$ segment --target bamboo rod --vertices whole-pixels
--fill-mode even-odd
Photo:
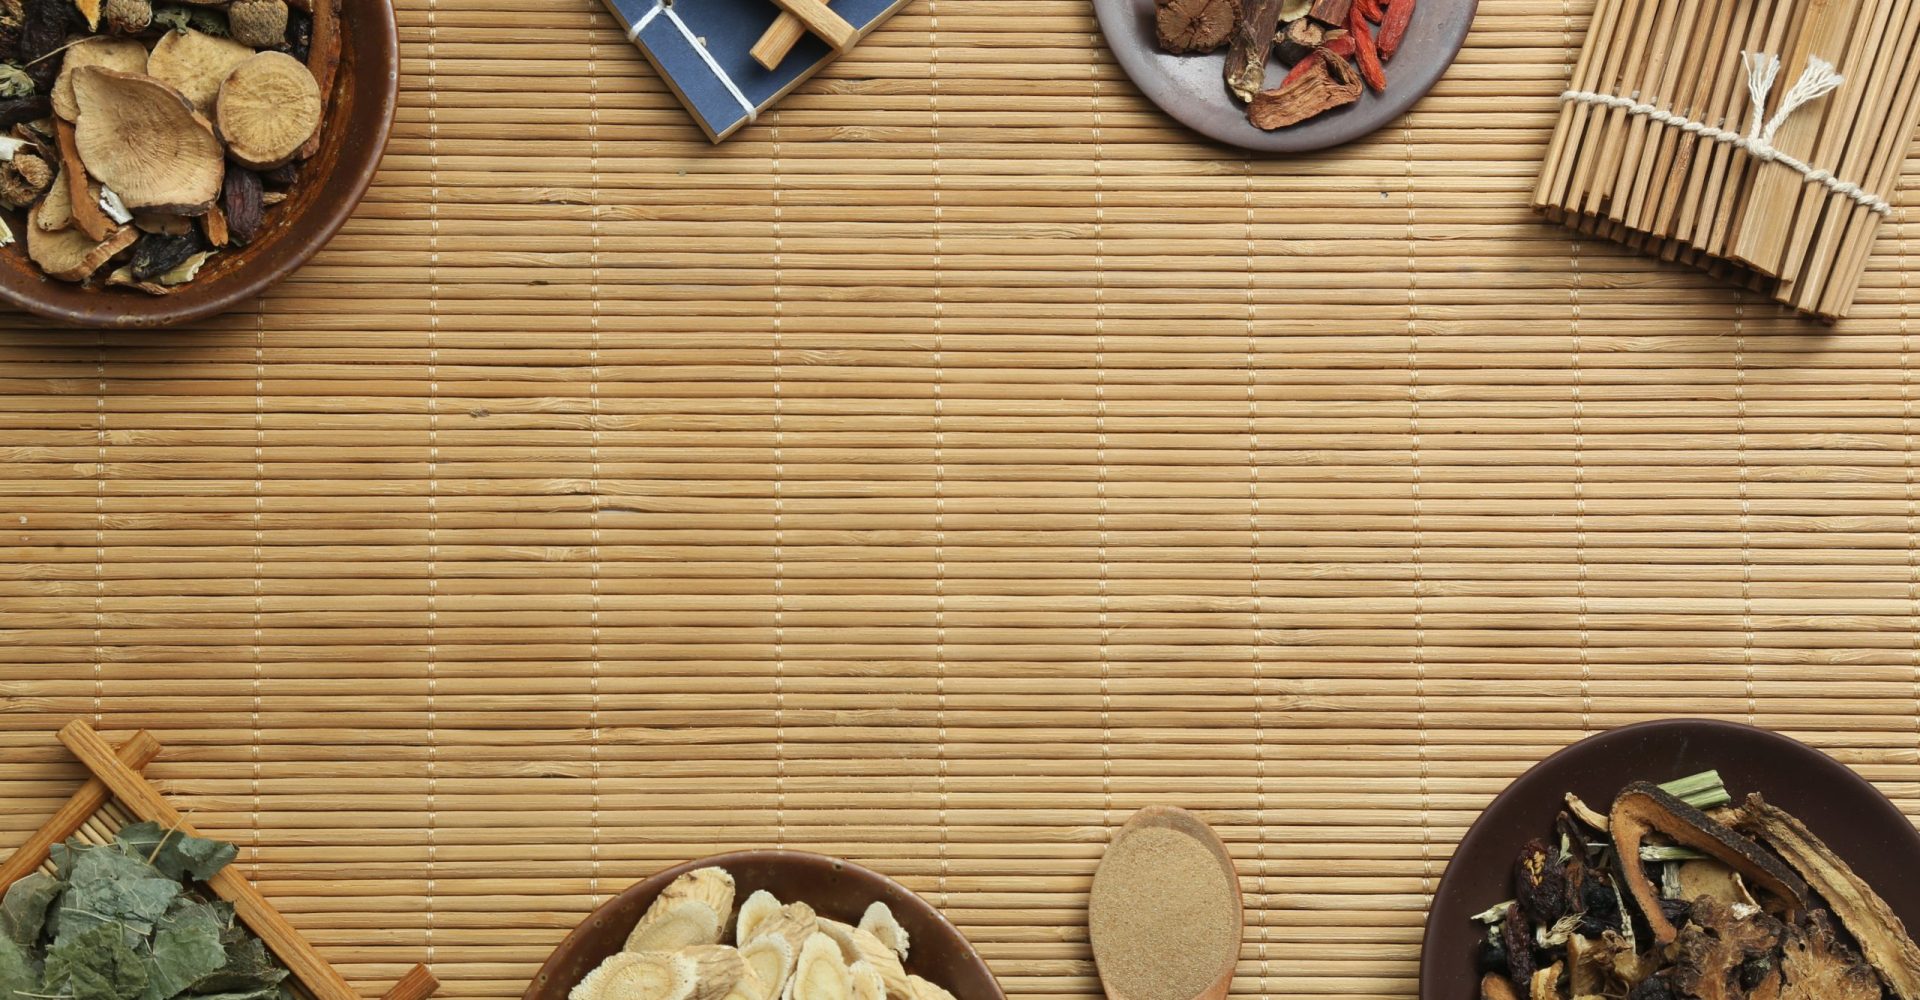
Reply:
[[[90,777],[29,839],[14,850],[0,870],[0,894],[22,877],[43,866],[51,848],[87,826],[93,815],[109,803],[112,793],[99,777]],[[158,754],[162,746],[149,732],[138,731],[114,751],[114,757],[132,772],[142,771]]]

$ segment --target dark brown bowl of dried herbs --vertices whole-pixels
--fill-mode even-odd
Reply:
[[[1456,850],[1430,912],[1421,967],[1421,1000],[1681,1000],[1914,1000],[1920,996],[1920,953],[1906,928],[1920,916],[1920,892],[1910,874],[1920,855],[1920,833],[1875,787],[1836,760],[1778,734],[1725,722],[1678,720],[1627,727],[1577,744],[1532,769],[1495,800]]]
[[[0,997],[71,1000],[289,1000],[288,971],[235,915],[233,907],[208,891],[203,884],[234,859],[233,845],[168,831],[153,823],[136,823],[108,837],[73,838],[54,847],[47,865],[9,886],[0,905]]]
[[[0,0],[0,267],[0,298],[47,318],[82,326],[157,327],[203,318],[254,297],[298,267],[331,238],[361,200],[384,150],[397,95],[397,35],[390,0],[224,0],[220,4],[173,3],[162,0]]]

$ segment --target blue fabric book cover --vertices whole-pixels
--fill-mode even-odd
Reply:
[[[773,0],[604,0],[635,43],[658,70],[712,141],[721,142],[831,61],[837,53],[809,32],[775,70],[767,70],[752,58],[750,50],[783,11]],[[830,8],[864,34],[902,7],[908,0],[835,0]]]

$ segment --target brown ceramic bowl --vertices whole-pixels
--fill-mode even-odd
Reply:
[[[1604,809],[1621,787],[1634,780],[1665,781],[1717,768],[1736,799],[1755,791],[1798,817],[1876,889],[1909,927],[1920,927],[1920,883],[1910,876],[1920,857],[1920,836],[1910,821],[1868,781],[1827,755],[1779,734],[1732,723],[1700,720],[1670,720],[1631,726],[1586,739],[1556,754],[1526,772],[1493,801],[1462,840],[1440,884],[1427,922],[1420,972],[1420,1000],[1477,1000],[1479,977],[1475,962],[1484,931],[1470,917],[1510,897],[1514,860],[1528,839],[1549,836],[1565,792],[1572,791],[1596,808]]]
[[[23,241],[0,250],[0,300],[49,320],[80,327],[156,328],[204,319],[250,300],[302,265],[333,237],[359,203],[379,166],[396,108],[399,58],[397,29],[391,0],[344,0],[342,55],[318,153],[299,167],[299,178],[288,201],[266,211],[266,226],[250,248],[217,254],[195,280],[166,296],[152,296],[134,289],[87,288],[46,278],[25,254],[25,222],[20,213],[7,213],[6,222]]]
[[[1259,152],[1300,153],[1344,144],[1373,133],[1399,117],[1436,84],[1459,52],[1473,20],[1479,0],[1419,0],[1399,51],[1384,67],[1388,85],[1384,93],[1365,92],[1358,102],[1287,128],[1264,132],[1247,122],[1245,107],[1229,92],[1224,81],[1225,51],[1202,55],[1172,55],[1159,50],[1155,25],[1155,0],[1093,0],[1103,34],[1120,65],[1147,98],[1188,127],[1221,142]],[[1269,62],[1268,85],[1278,84],[1286,70],[1275,62]]]
[[[523,1000],[566,1000],[570,990],[605,959],[618,952],[648,906],[672,880],[694,869],[721,866],[736,878],[736,901],[764,888],[784,902],[806,902],[823,916],[855,924],[872,902],[884,901],[910,936],[907,970],[949,990],[959,1000],[1006,1000],[994,974],[963,935],[931,905],[890,878],[849,862],[799,851],[755,850],[719,855],[675,866],[636,884],[595,911],[560,944],[524,992]]]

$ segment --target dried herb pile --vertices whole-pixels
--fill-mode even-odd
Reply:
[[[74,838],[53,848],[51,860],[57,874],[37,872],[13,884],[0,903],[0,998],[29,1000],[292,1000],[283,983],[289,974],[235,916],[231,906],[202,892],[199,885],[229,864],[237,853],[232,845],[165,830],[150,822],[122,828],[113,843],[93,847]]]
[[[1624,788],[1603,816],[1569,793],[1550,837],[1529,841],[1514,864],[1513,898],[1475,917],[1488,928],[1482,954],[1481,1000],[1920,1000],[1920,950],[1882,899],[1794,817],[1753,794],[1736,805],[1714,771],[1662,786],[1639,781]]]
[[[734,914],[735,881],[730,873],[720,868],[702,868],[679,877],[664,890],[638,922],[623,950],[607,959],[572,989],[569,1000],[954,1000],[946,990],[905,970],[911,946],[908,934],[883,902],[872,903],[856,927],[820,916],[805,902],[782,903],[764,889],[751,894]]]
[[[160,296],[194,279],[214,255],[247,247],[263,232],[268,209],[286,200],[300,175],[299,164],[316,152],[340,53],[339,0],[195,0],[191,3],[155,3],[150,0],[0,0],[0,206],[20,213],[13,224],[0,218],[0,247],[23,241],[29,258],[50,278],[94,287],[129,287]]]
[[[1388,85],[1385,67],[1402,45],[1415,10],[1415,0],[1156,0],[1156,30],[1161,49],[1174,54],[1202,54],[1228,49],[1225,77],[1229,90],[1248,107],[1249,122],[1269,131],[1294,125],[1359,100],[1365,88],[1384,93]],[[1275,58],[1292,68],[1276,87],[1265,88],[1270,63]]]

